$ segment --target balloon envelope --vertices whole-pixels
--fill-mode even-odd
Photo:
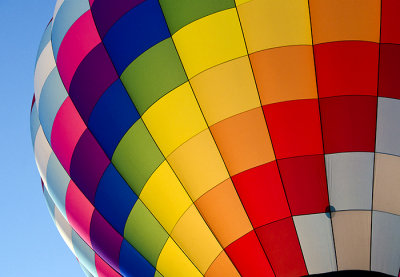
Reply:
[[[400,3],[395,0],[235,0],[131,0],[58,0],[53,18],[46,28],[39,48],[34,80],[35,94],[31,110],[31,131],[36,159],[42,180],[44,194],[56,226],[88,276],[297,276],[345,270],[374,271],[398,276],[400,263],[400,69]]]

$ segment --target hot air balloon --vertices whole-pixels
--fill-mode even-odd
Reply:
[[[43,190],[50,212],[61,235],[78,260],[87,276],[185,276],[230,277],[299,276],[350,270],[374,271],[398,277],[400,261],[400,1],[394,0],[158,0],[59,0],[39,46],[34,83],[35,92],[31,110],[31,131],[37,165],[43,182]]]

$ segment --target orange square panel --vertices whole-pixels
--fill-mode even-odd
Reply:
[[[253,229],[251,224],[237,193],[230,178],[212,189],[195,202],[195,204],[201,214],[216,237],[223,247],[227,247],[231,243],[249,232]]]
[[[246,170],[271,161],[275,160],[275,156],[273,150],[269,134],[261,107],[234,116],[218,123],[210,127],[211,131],[231,176]]]
[[[240,277],[240,276],[237,270],[230,259],[227,255],[225,251],[222,251],[216,259],[211,265],[204,276],[207,277],[218,277],[223,276]]]
[[[349,40],[359,40],[364,41],[379,42],[380,30],[380,20],[381,0],[309,0],[313,41],[314,44],[336,41]]]
[[[313,51],[312,46],[288,46],[261,51],[250,55],[250,58],[254,72],[255,77],[261,100],[263,105],[292,100],[317,98],[317,91],[314,62]]]

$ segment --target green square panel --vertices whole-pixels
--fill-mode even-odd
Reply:
[[[159,1],[166,19],[169,28],[172,35],[181,28],[186,25],[196,20],[211,14],[224,10],[235,7],[235,3],[234,0],[161,0]]]
[[[167,232],[162,227],[140,200],[138,200],[134,206],[126,222],[124,233],[124,238],[155,267],[159,256],[169,236]]]
[[[119,143],[112,157],[112,162],[121,175],[136,194],[139,196],[145,184],[152,174],[165,159],[155,143],[141,119],[139,119],[126,133]]]
[[[163,277],[163,275],[162,275],[157,271],[155,271],[154,277]]]
[[[175,88],[187,81],[187,77],[175,47],[171,38],[169,38],[162,41],[145,52],[132,62],[122,74],[121,79],[127,91],[141,116],[153,103],[154,103],[164,95],[171,91]]]

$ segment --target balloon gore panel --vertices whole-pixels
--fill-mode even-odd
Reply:
[[[228,277],[298,276],[366,271],[398,276],[400,265],[400,172],[400,15],[400,2],[395,0],[91,0],[57,0],[53,17],[45,29],[38,50],[35,66],[34,95],[30,111],[31,136],[45,200],[57,228],[87,276]]]

